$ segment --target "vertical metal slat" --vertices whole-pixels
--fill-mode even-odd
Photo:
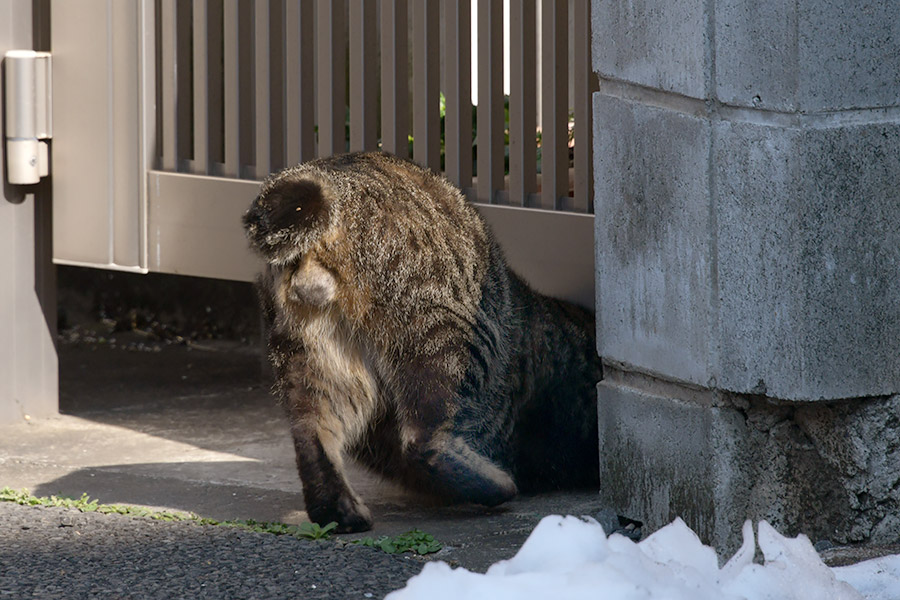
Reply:
[[[445,100],[446,104],[445,123],[445,175],[462,190],[472,186],[472,116],[471,93],[471,0],[444,0],[445,48]]]
[[[544,209],[559,209],[563,203],[561,199],[568,196],[567,103],[568,92],[567,69],[567,2],[559,2],[555,0],[542,0],[542,143],[542,181],[541,204]]]
[[[594,75],[591,63],[591,49],[590,4],[589,0],[574,0],[574,30],[573,34],[575,46],[574,55],[574,194],[575,206],[580,210],[590,213],[594,212],[593,198],[592,145],[592,99]]]
[[[382,150],[402,157],[408,157],[409,115],[408,84],[408,9],[407,0],[382,0],[381,9],[381,86],[382,102],[381,115],[382,137]]]
[[[477,198],[479,202],[494,203],[495,191],[504,188],[503,175],[504,142],[503,137],[504,116],[503,93],[502,0],[478,0],[478,76],[477,139]]]
[[[254,67],[255,97],[255,173],[257,178],[261,179],[268,175],[271,170],[271,107],[270,98],[271,94],[270,75],[269,14],[269,0],[257,0],[254,4],[254,55],[255,63]]]
[[[193,0],[193,124],[194,128],[193,137],[193,173],[208,174],[208,117],[209,113],[208,72],[208,32],[207,27],[208,11],[207,0]]]
[[[240,171],[240,143],[239,134],[240,130],[239,115],[239,49],[238,4],[237,0],[224,0],[223,20],[224,88],[224,156],[223,172],[226,176],[239,177]]]
[[[350,58],[350,151],[376,150],[377,142],[377,81],[376,60],[377,56],[376,29],[376,3],[369,0],[351,0],[349,14],[350,38],[349,42]]]
[[[439,0],[417,0],[413,5],[413,146],[414,160],[436,171],[440,171],[440,126],[439,103],[440,81],[439,22]]]
[[[534,0],[521,0],[510,4],[510,63],[509,138],[509,191],[511,204],[525,206],[529,205],[529,196],[536,191],[536,63],[534,41],[536,37],[536,8]]]
[[[176,82],[176,39],[175,0],[161,0],[161,63],[162,133],[162,148],[161,165],[163,170],[170,171],[175,171],[177,167],[177,143],[176,110],[177,91]]]
[[[310,160],[315,157],[314,72],[314,42],[313,5],[310,0],[286,0],[285,9],[285,75],[286,79],[285,98],[286,161],[289,166]]]
[[[318,83],[317,87],[318,101],[318,156],[328,156],[345,150],[346,85],[345,78],[346,41],[344,3],[327,0],[318,0],[317,8]]]

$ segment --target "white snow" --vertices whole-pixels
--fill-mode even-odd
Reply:
[[[753,563],[756,546],[752,524],[748,520],[743,527],[743,545],[721,569],[714,549],[703,545],[695,533],[679,518],[637,544],[617,533],[607,537],[599,523],[589,518],[550,516],[543,518],[514,558],[493,564],[484,575],[452,567],[443,562],[430,562],[401,589],[388,595],[386,600],[530,599],[575,600],[586,599],[627,600],[900,600],[900,555],[884,557],[846,567],[828,568],[820,559],[806,536],[784,538],[763,520],[758,526],[758,542],[765,563]]]

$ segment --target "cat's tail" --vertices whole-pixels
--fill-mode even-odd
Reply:
[[[272,176],[263,185],[259,194],[243,217],[244,228],[251,245],[267,262],[274,264],[285,264],[307,251],[330,224],[334,202],[330,184],[313,172],[289,169]]]

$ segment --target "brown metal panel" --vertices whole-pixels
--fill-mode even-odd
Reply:
[[[346,19],[344,2],[333,2],[329,0],[319,0],[317,4],[317,25],[318,71],[317,78],[318,156],[326,156],[346,151],[345,119],[347,105],[345,64],[347,48],[345,24]]]
[[[58,0],[51,5],[54,60],[53,85],[56,101],[53,105],[54,138],[53,142],[54,216],[54,259],[59,262],[138,270],[142,268],[142,169],[145,163],[148,124],[140,109],[145,101],[142,75],[149,60],[141,46],[146,41],[141,28],[146,12],[144,3],[112,3],[96,0],[75,3]]]
[[[138,26],[140,7],[134,3],[110,3],[110,14],[112,51],[111,64],[111,113],[109,123],[109,140],[112,145],[110,149],[112,230],[113,237],[111,263],[131,267],[143,266],[143,196],[140,192],[143,187],[143,163],[141,104],[142,75],[140,37],[134,33]],[[59,186],[65,183],[55,177]]]
[[[529,198],[536,190],[536,63],[534,41],[536,37],[536,9],[534,0],[521,0],[510,5],[510,65],[509,132],[509,193],[511,205],[526,206]]]
[[[270,152],[269,169],[271,173],[287,167],[286,156],[287,133],[285,129],[286,121],[286,69],[284,53],[286,46],[284,39],[285,31],[284,23],[285,9],[285,0],[269,0],[267,34],[269,38],[268,46],[269,54],[269,104],[270,108],[269,143]]]
[[[209,70],[208,66],[209,50],[208,27],[208,0],[193,0],[193,13],[192,17],[193,33],[192,41],[193,59],[193,153],[192,172],[205,175],[208,171],[208,139],[209,91],[208,80]]]
[[[162,104],[161,108],[162,130],[162,166],[164,170],[175,171],[177,167],[177,117],[176,113],[177,93],[176,48],[177,38],[175,13],[176,9],[175,0],[160,0],[161,10],[161,19],[158,25],[161,31],[161,92]]]
[[[315,106],[313,5],[312,0],[285,0],[285,103],[286,161],[288,166],[307,161],[315,157]]]
[[[418,163],[440,172],[440,105],[439,101],[440,83],[440,48],[439,11],[440,5],[438,0],[417,0],[413,5],[412,19],[413,43],[413,156]]]
[[[238,4],[237,0],[224,0],[223,15],[223,71],[224,121],[224,155],[223,172],[224,176],[237,177],[240,173],[240,100],[239,77],[239,31]]]
[[[403,157],[408,157],[409,116],[408,49],[408,23],[407,0],[381,0],[381,101],[382,150]]]
[[[444,0],[445,51],[444,55],[445,77],[445,175],[460,188],[470,188],[472,184],[472,115],[471,92],[471,5],[470,0]]]
[[[257,179],[261,179],[268,175],[271,170],[271,101],[269,26],[269,0],[257,0],[254,4],[254,45],[255,127],[254,131],[255,145],[255,171]]]
[[[251,281],[262,265],[246,244],[240,218],[260,189],[258,182],[151,171],[149,175],[150,197],[149,201],[150,267],[151,271]],[[593,308],[593,215],[587,215],[477,204],[477,208],[494,231],[495,237],[503,248],[509,264],[537,290]]]
[[[253,181],[151,171],[148,176],[150,194],[148,202],[149,264],[150,271],[245,281],[251,281],[260,268],[260,262],[251,252],[244,235],[241,217],[259,191],[259,182]]]
[[[496,201],[495,192],[504,188],[504,139],[503,134],[504,122],[503,73],[502,0],[478,0],[478,76],[477,139],[477,198],[479,202],[492,203]]]
[[[536,290],[548,295],[573,302],[593,310],[595,301],[594,292],[594,215],[477,204],[479,210],[494,232],[494,236],[503,249],[509,266],[526,280]]]
[[[350,0],[349,20],[350,34],[349,44],[350,58],[349,64],[350,74],[350,151],[373,150],[377,149],[377,58],[376,3],[369,0]]]
[[[567,2],[552,0],[542,0],[542,111],[541,172],[542,176],[541,207],[548,209],[564,208],[568,194],[568,171],[567,124],[568,120],[567,41]]]

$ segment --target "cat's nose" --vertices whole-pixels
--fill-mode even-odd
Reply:
[[[243,215],[243,222],[244,226],[247,231],[253,231],[261,229],[265,229],[268,223],[271,212],[270,208],[262,199],[258,197],[252,203],[250,207]]]

